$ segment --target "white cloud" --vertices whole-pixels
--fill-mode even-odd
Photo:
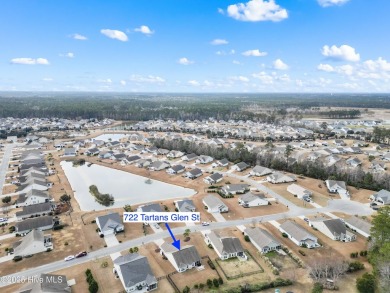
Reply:
[[[165,83],[165,79],[161,77],[152,75],[143,76],[141,75],[131,75],[129,79],[129,80],[133,82],[144,83]]]
[[[237,20],[244,21],[249,21],[253,22],[262,21],[272,21],[276,22],[288,18],[287,10],[281,7],[275,3],[275,0],[251,0],[246,3],[239,3],[228,6],[227,10],[227,14],[231,17]]]
[[[248,82],[250,81],[248,77],[242,76],[233,76],[229,78],[232,79],[230,80],[244,82]]]
[[[289,69],[289,66],[280,59],[278,59],[274,61],[273,64],[274,68],[278,70],[285,70]]]
[[[252,74],[252,78],[253,77],[260,80],[263,84],[273,84],[274,80],[273,76],[270,75],[263,71],[259,73],[256,73]]]
[[[324,45],[322,51],[322,55],[334,60],[339,60],[356,62],[360,60],[360,54],[356,53],[355,48],[352,47],[348,45],[342,45],[338,47],[334,45],[330,47],[328,45]]]
[[[371,71],[390,71],[390,62],[388,62],[384,59],[381,57],[380,57],[376,60],[368,60],[363,63],[363,66],[367,69]]]
[[[229,55],[233,55],[235,54],[235,50],[233,49],[227,52],[222,50],[221,52],[220,50],[216,52],[216,55],[224,56]]]
[[[337,5],[339,6],[344,4],[348,2],[350,0],[317,0],[318,4],[323,7],[335,6]]]
[[[10,60],[10,63],[15,64],[32,65],[49,65],[49,61],[47,59],[43,58],[35,58],[37,59],[31,58],[14,58]]]
[[[98,81],[99,83],[110,84],[112,83],[112,80],[109,78],[105,79],[99,79]]]
[[[233,60],[232,63],[236,65],[242,65],[242,63],[236,60]]]
[[[138,28],[134,29],[135,32],[139,32],[146,35],[150,35],[154,33],[154,31],[152,31],[149,27],[145,25],[142,25]]]
[[[60,57],[74,58],[75,57],[74,53],[70,52],[63,54],[59,54]]]
[[[194,80],[190,80],[189,82],[188,80],[188,84],[192,86],[200,86],[200,83],[198,81]]]
[[[221,8],[219,8],[217,9],[218,13],[223,14],[225,14],[225,11]]]
[[[104,35],[112,39],[116,39],[120,41],[124,42],[128,41],[128,37],[127,36],[124,32],[117,30],[106,29],[102,29],[100,32]]]
[[[348,76],[350,76],[354,74],[354,67],[351,65],[347,64],[347,65],[338,66],[336,69],[338,72]]]
[[[248,50],[242,53],[242,55],[246,56],[250,56],[259,57],[265,56],[269,53],[265,52],[262,52],[257,49],[253,49],[255,50]]]
[[[126,81],[125,80],[121,80],[120,82],[122,86],[125,86],[126,85]]]
[[[224,39],[214,39],[214,40],[210,42],[210,44],[215,45],[224,45],[228,44],[228,41]]]
[[[87,40],[87,37],[84,36],[80,34],[77,33],[75,34],[70,35],[70,37],[76,40]]]
[[[43,78],[42,81],[44,81],[48,82],[53,81],[53,78],[47,77]]]
[[[319,64],[317,67],[318,70],[328,72],[333,72],[335,71],[334,67],[328,64]]]
[[[180,64],[185,65],[189,65],[194,63],[194,61],[192,61],[185,57],[183,57],[179,59],[178,62]]]

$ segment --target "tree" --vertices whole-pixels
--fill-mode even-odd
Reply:
[[[134,253],[137,253],[139,251],[138,247],[134,247],[133,249]]]
[[[293,152],[293,148],[292,146],[288,144],[288,146],[287,144],[284,152],[285,158],[286,156],[287,165],[288,167],[288,164],[289,158],[292,152]]]
[[[189,229],[185,229],[185,232],[183,234],[184,237],[189,237],[191,230]]]
[[[11,196],[7,196],[3,198],[2,197],[2,202],[5,204],[9,204],[11,201]]]
[[[64,203],[70,202],[71,197],[69,195],[65,194],[64,194],[60,197],[60,201],[62,202],[66,202]]]
[[[323,291],[323,285],[320,283],[316,282],[313,287],[312,292],[313,293],[322,293]]]
[[[375,293],[375,278],[373,274],[365,273],[361,277],[357,279],[356,284],[357,288],[360,293]]]
[[[97,293],[99,288],[99,287],[96,281],[94,280],[93,279],[89,285],[89,292],[92,293]]]
[[[373,240],[375,245],[380,246],[387,242],[387,243],[390,242],[390,206],[386,206],[378,210],[377,214],[373,218],[371,232],[371,237]]]

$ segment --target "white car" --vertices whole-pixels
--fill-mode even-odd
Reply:
[[[0,218],[0,223],[5,222],[9,219],[7,218]]]
[[[75,256],[74,255],[70,255],[68,256],[63,260],[68,261],[75,259]]]
[[[211,224],[208,222],[202,222],[202,226],[208,226]]]

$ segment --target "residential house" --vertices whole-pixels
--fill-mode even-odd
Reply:
[[[378,192],[370,196],[370,200],[375,203],[382,205],[389,205],[390,203],[390,192],[386,190],[383,189]]]
[[[246,208],[252,207],[269,205],[269,203],[265,196],[262,194],[253,194],[251,191],[240,196],[238,200],[239,205],[240,205]]]
[[[165,161],[154,161],[153,163],[149,165],[148,169],[152,171],[158,171],[166,169],[170,167],[170,163]]]
[[[212,167],[216,168],[214,167],[227,167],[229,165],[229,161],[228,160],[224,158],[224,159],[219,160],[213,163],[212,166]]]
[[[125,159],[127,160],[127,158],[126,154],[122,153],[114,153],[110,158],[110,159],[115,161],[120,162]]]
[[[171,167],[166,170],[167,173],[170,174],[174,175],[182,173],[185,171],[185,167],[181,165],[175,165]]]
[[[140,168],[144,168],[148,167],[153,163],[152,159],[141,159],[139,160],[135,163],[136,168],[137,167]]]
[[[247,235],[249,238],[251,243],[263,254],[267,253],[271,251],[275,251],[281,249],[281,245],[279,241],[267,231],[263,229],[257,227],[255,228],[246,228],[244,231],[244,235]]]
[[[119,233],[124,231],[124,226],[122,222],[121,216],[117,213],[109,213],[109,214],[97,217],[96,218],[96,223],[99,229],[99,234],[107,235]]]
[[[347,227],[348,228],[355,232],[356,232],[367,238],[370,237],[371,232],[371,227],[372,227],[371,223],[368,222],[358,217],[354,216],[350,216],[350,217],[345,219],[345,224]]]
[[[214,159],[212,157],[203,155],[202,155],[198,156],[198,157],[195,162],[197,164],[206,164],[211,163]]]
[[[196,210],[196,208],[192,200],[186,199],[184,200],[179,200],[174,202],[175,204],[175,206],[179,212],[195,212]]]
[[[257,176],[259,177],[267,175],[272,174],[273,171],[271,169],[257,165],[252,169],[252,171],[250,173],[251,176]]]
[[[48,192],[46,191],[39,190],[35,189],[31,189],[24,193],[20,193],[17,200],[16,207],[18,207],[32,205],[48,202],[49,202],[51,198],[50,197]]]
[[[334,142],[335,145],[338,146],[346,146],[346,142],[345,144],[344,140],[340,139],[335,139]]]
[[[148,204],[142,205],[137,208],[137,212],[148,213],[163,212],[163,211],[160,205],[156,203],[150,203],[152,204]],[[145,225],[149,225],[151,223],[147,222],[144,222]],[[157,225],[156,223],[155,225]]]
[[[304,246],[311,249],[320,246],[317,241],[318,241],[318,238],[313,235],[301,226],[294,222],[290,220],[287,220],[279,226],[279,230],[287,235],[289,239],[299,246]]]
[[[169,242],[164,242],[160,247],[161,250],[160,253],[167,258],[174,267],[180,273],[190,269],[202,266],[201,262],[201,258],[198,252],[195,247],[196,246],[191,245],[185,246],[178,250]]]
[[[209,194],[203,198],[203,203],[207,209],[209,213],[219,213],[228,212],[228,208],[219,197],[217,197],[214,195]]]
[[[48,215],[52,212],[53,208],[52,204],[49,202],[43,202],[45,203],[41,203],[27,206],[23,206],[23,207],[22,211],[19,211],[15,213],[16,217],[18,221],[26,219],[32,217],[43,216]]]
[[[292,182],[296,181],[296,178],[294,176],[285,174],[278,172],[276,172],[272,174],[267,176],[266,178],[268,182],[270,182],[274,184],[285,183]]]
[[[214,173],[209,176],[205,177],[203,181],[207,184],[211,184],[209,185],[215,184],[223,180],[223,175],[219,173]]]
[[[97,156],[99,154],[100,150],[97,148],[92,148],[88,149],[85,153],[86,155],[91,156]]]
[[[230,184],[222,187],[220,191],[225,195],[229,195],[242,194],[248,191],[249,191],[249,189],[250,185],[246,184]]]
[[[167,154],[167,158],[172,159],[179,158],[185,155],[184,154],[184,153],[180,151],[177,151],[173,150],[171,151]]]
[[[361,165],[363,163],[359,160],[361,159],[355,158],[350,158],[346,160],[347,165],[351,166],[352,167],[357,167]]]
[[[344,181],[328,180],[326,180],[325,183],[329,192],[332,193],[338,193],[342,199],[350,199],[350,195],[347,189],[346,185]]]
[[[190,161],[195,160],[198,156],[196,154],[192,153],[193,154],[189,154],[182,156],[183,161]]]
[[[121,161],[121,165],[127,165],[135,163],[139,161],[140,159],[141,161],[141,157],[137,155],[132,155],[134,156],[130,156],[124,157]]]
[[[371,164],[370,168],[375,172],[383,172],[387,169],[385,164],[384,162],[372,161]]]
[[[48,230],[53,228],[53,227],[56,222],[54,221],[52,216],[43,216],[41,217],[34,218],[23,220],[25,221],[17,222],[15,225],[15,231],[17,234],[24,235],[31,231],[31,230],[36,229],[42,231]]]
[[[28,282],[15,292],[19,293],[68,293],[72,292],[71,288],[65,275],[41,274],[38,282]]]
[[[71,148],[64,148],[64,155],[62,156],[67,157],[72,157],[77,155],[77,150],[73,147]]]
[[[14,255],[23,257],[33,255],[41,252],[45,252],[49,250],[53,249],[53,245],[51,235],[46,235],[40,230],[33,229],[32,231],[28,233],[25,237],[21,238],[21,240],[14,243],[13,245]]]
[[[382,159],[386,161],[390,161],[390,152],[385,154],[384,154],[382,158]]]
[[[223,231],[216,231],[214,230],[209,233],[205,235],[205,240],[207,244],[211,244],[217,254],[221,260],[224,260],[237,257],[246,261],[247,257],[241,244],[240,240],[236,237],[223,236]]]
[[[191,170],[187,172],[186,173],[186,177],[193,180],[203,175],[202,169],[201,171],[199,168],[196,168]]]
[[[334,240],[345,242],[350,242],[356,240],[356,235],[348,231],[343,221],[339,219],[323,219],[319,218],[321,219],[314,219],[310,220],[309,225],[317,229],[322,233],[331,239]]]
[[[99,153],[98,156],[101,159],[110,159],[114,153],[113,151],[103,151]]]
[[[249,165],[244,162],[239,162],[241,163],[238,163],[232,166],[231,169],[235,170],[236,171],[241,172],[247,169],[248,167],[249,169]]]
[[[148,292],[157,289],[157,280],[154,275],[152,271],[149,263],[146,257],[135,253],[122,256],[117,257],[114,261],[114,266],[113,270],[115,274],[119,277],[126,292]]]
[[[292,184],[287,187],[287,191],[294,195],[295,196],[300,199],[309,200],[310,200],[311,196],[312,196],[312,192],[297,184]]]

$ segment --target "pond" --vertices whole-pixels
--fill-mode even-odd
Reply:
[[[94,164],[89,167],[86,164],[82,166],[73,167],[72,162],[61,161],[61,165],[74,192],[74,195],[79,204],[81,210],[85,211],[98,210],[102,210],[110,208],[124,207],[126,204],[131,205],[169,199],[189,197],[195,194],[195,190],[154,180],[151,180],[151,183],[146,183],[148,178],[123,171],[114,169],[107,167]],[[92,185],[96,185],[100,193],[107,193],[113,196],[115,200],[114,204],[110,207],[106,207],[96,202],[94,197],[90,193],[88,188]]]
[[[127,135],[123,133],[116,133],[114,134],[103,134],[96,137],[93,139],[99,140],[103,140],[101,141],[107,142],[111,140],[112,141],[118,141]]]

